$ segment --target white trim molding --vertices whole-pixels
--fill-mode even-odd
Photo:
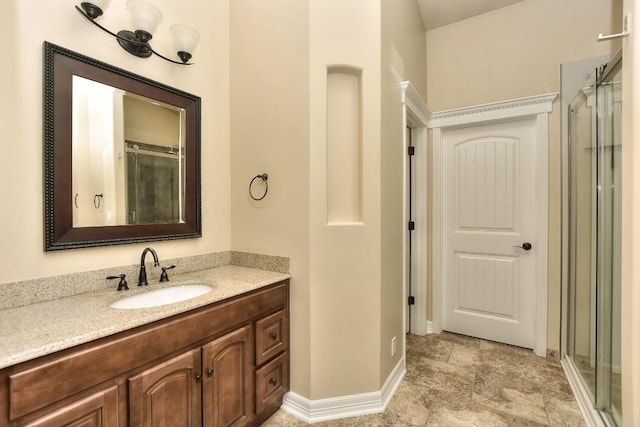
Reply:
[[[432,274],[433,286],[433,332],[438,333],[442,331],[442,263],[443,237],[442,233],[443,219],[443,152],[442,148],[443,131],[481,123],[500,122],[529,117],[535,118],[536,134],[538,145],[537,149],[535,186],[536,208],[540,214],[536,216],[536,231],[537,251],[535,287],[535,334],[534,351],[537,356],[546,357],[547,349],[547,293],[548,279],[547,275],[548,229],[548,115],[553,110],[553,103],[559,93],[551,93],[542,95],[516,99],[433,113],[429,121],[429,128],[433,129],[433,242],[432,254],[433,268]]]
[[[428,127],[428,122],[431,116],[431,113],[428,108],[427,105],[409,81],[405,81],[400,83],[402,91],[402,102],[407,108],[413,112],[413,113],[424,127]]]
[[[426,104],[408,80],[400,84],[402,92],[403,116],[402,130],[403,138],[403,176],[407,177],[408,169],[406,152],[408,144],[406,128],[411,128],[411,141],[415,149],[415,159],[414,163],[416,167],[414,201],[414,219],[415,226],[412,242],[412,272],[408,272],[407,231],[406,221],[401,224],[403,236],[403,284],[404,288],[403,297],[403,318],[407,319],[406,313],[407,305],[407,275],[412,273],[412,291],[415,302],[411,311],[411,333],[424,336],[427,332],[427,304],[427,269],[428,252],[427,237],[427,177],[428,173],[427,150],[427,131],[428,123],[431,113]],[[403,204],[404,218],[409,219],[407,209],[410,193],[405,179],[403,193]],[[408,329],[405,324],[404,330]]]
[[[555,92],[547,94],[491,103],[449,110],[433,113],[429,121],[429,128],[442,128],[453,127],[473,123],[499,121],[511,118],[519,118],[544,113],[548,113],[552,111],[552,104],[559,94]]]
[[[384,412],[406,373],[405,359],[402,357],[385,382],[381,390],[374,392],[316,400],[310,400],[291,391],[284,396],[281,409],[303,421],[311,424],[320,422]]]
[[[432,129],[432,224],[432,283],[432,333],[442,333],[442,263],[443,237],[442,233],[443,225],[443,193],[442,189],[443,183],[442,177],[444,172],[442,166],[442,133],[441,128],[437,127]]]

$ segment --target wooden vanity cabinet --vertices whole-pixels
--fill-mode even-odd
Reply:
[[[118,392],[117,387],[110,387],[109,389],[95,393],[89,396],[67,405],[46,415],[32,421],[27,425],[35,427],[58,427],[62,426],[77,427],[116,427],[119,425],[118,418]]]
[[[270,286],[64,351],[0,370],[0,426],[194,426],[258,426],[280,407],[284,393],[289,389],[288,323],[289,319],[289,280]]]

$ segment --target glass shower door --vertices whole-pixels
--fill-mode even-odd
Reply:
[[[596,294],[597,202],[597,116],[594,74],[576,97],[571,105],[570,130],[570,240],[569,312],[568,352],[580,375],[584,386],[592,401],[595,401],[596,351],[596,319],[595,306]]]
[[[616,67],[603,77],[597,91],[598,113],[598,155],[599,197],[598,210],[599,226],[598,245],[600,264],[598,275],[598,315],[597,336],[600,335],[598,342],[598,363],[596,405],[604,411],[619,424],[621,412],[620,374],[621,368],[620,352],[621,344],[621,319],[620,315],[621,299],[621,159],[622,152],[621,125],[622,106],[621,97],[621,66],[619,62]]]
[[[569,283],[568,356],[579,375],[585,391],[602,416],[611,424],[620,424],[621,416],[620,369],[620,283],[621,201],[621,80],[620,61],[607,67],[597,70],[571,104],[570,112],[570,178]]]

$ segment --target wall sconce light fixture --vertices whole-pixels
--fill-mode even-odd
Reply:
[[[191,58],[193,51],[200,38],[199,33],[194,29],[186,25],[178,24],[172,25],[169,30],[173,37],[174,43],[180,62],[168,58],[155,51],[149,43],[155,30],[162,20],[162,13],[156,6],[144,0],[128,0],[126,6],[131,16],[132,23],[135,31],[123,30],[114,33],[96,22],[97,18],[101,16],[111,0],[92,0],[88,2],[82,2],[80,7],[74,6],[83,16],[98,27],[116,38],[121,46],[128,52],[139,57],[146,58],[154,54],[170,62],[181,65],[192,65],[188,62]]]

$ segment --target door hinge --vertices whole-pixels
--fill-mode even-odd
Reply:
[[[415,155],[415,147],[413,146],[408,146],[408,155],[411,156]]]
[[[409,231],[413,231],[415,228],[415,222],[413,221],[409,221],[408,225],[408,229]]]
[[[413,296],[409,296],[408,299],[408,305],[415,305],[415,297]]]

